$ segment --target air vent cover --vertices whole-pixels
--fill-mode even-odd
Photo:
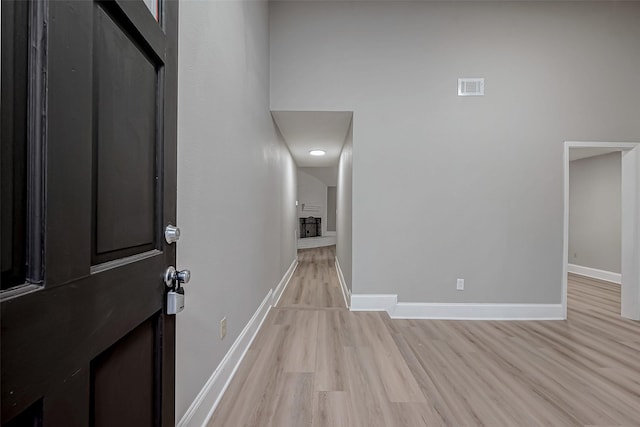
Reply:
[[[458,78],[458,96],[484,96],[484,78]]]

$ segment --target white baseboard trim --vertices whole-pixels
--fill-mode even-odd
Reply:
[[[462,320],[564,320],[564,313],[561,304],[498,304],[476,303],[398,303],[396,294],[351,294],[351,311],[386,311],[391,318],[402,319],[439,319]]]
[[[616,273],[597,269],[573,264],[568,264],[568,272],[597,279],[615,283],[620,285],[622,282],[622,276],[620,273]]]
[[[344,276],[342,271],[337,257],[335,257],[335,262],[336,270],[339,281],[346,307],[349,308],[350,305],[349,302],[351,299],[351,293],[347,286]]]
[[[296,258],[292,262],[286,273],[284,275],[280,282],[275,289],[272,296],[272,300],[271,305],[276,306],[279,300],[287,286],[296,269],[298,264],[298,260],[296,255]]]
[[[479,304],[469,303],[398,303],[390,317],[404,319],[442,319],[475,320],[564,320],[562,304],[491,304],[483,303]]]
[[[236,340],[181,419],[177,424],[177,427],[201,427],[206,425],[212,416],[223,395],[234,376],[247,351],[262,325],[270,309],[278,300],[284,291],[298,264],[297,258],[295,259],[275,289],[271,289]]]

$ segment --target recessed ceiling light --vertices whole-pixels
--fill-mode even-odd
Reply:
[[[324,156],[326,153],[326,151],[322,150],[312,150],[308,153],[313,156]]]

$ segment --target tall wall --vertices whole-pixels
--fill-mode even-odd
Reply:
[[[353,293],[395,293],[404,302],[555,303],[561,302],[563,214],[563,141],[635,141],[640,137],[640,85],[635,84],[640,66],[640,2],[312,2],[271,2],[271,106],[273,110],[354,111],[353,192]],[[457,97],[457,78],[485,77],[485,97]],[[456,278],[465,278],[465,292],[456,291]]]
[[[345,280],[346,285],[349,290],[352,290],[352,175],[353,141],[353,119],[352,119],[339,160],[338,171],[337,196],[336,229],[337,233],[336,244],[336,256]]]
[[[268,3],[264,1],[181,1],[180,6],[179,61],[178,222],[182,235],[178,248],[177,267],[192,269],[192,280],[186,287],[186,308],[177,316],[176,417],[180,420],[269,291],[276,286],[296,256],[295,245],[296,215],[295,207],[296,166],[273,122],[269,111],[269,64]],[[226,316],[228,332],[224,340],[219,339],[219,321]]]
[[[616,152],[609,154],[591,157],[570,162],[569,175],[569,263],[581,266],[617,273],[621,273],[621,152]]]

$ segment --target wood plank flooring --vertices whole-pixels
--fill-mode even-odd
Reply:
[[[278,308],[346,308],[343,295],[340,287],[335,267],[335,246],[328,246],[311,249],[302,249],[298,251],[298,266],[278,304]]]
[[[384,313],[349,312],[345,307],[333,265],[334,247],[300,251],[300,265],[276,308],[272,309],[209,423],[209,427],[272,426],[282,427],[323,426],[367,427],[377,426],[640,426],[640,323],[620,318],[620,286],[571,274],[569,284],[568,321],[480,321],[392,320]]]

